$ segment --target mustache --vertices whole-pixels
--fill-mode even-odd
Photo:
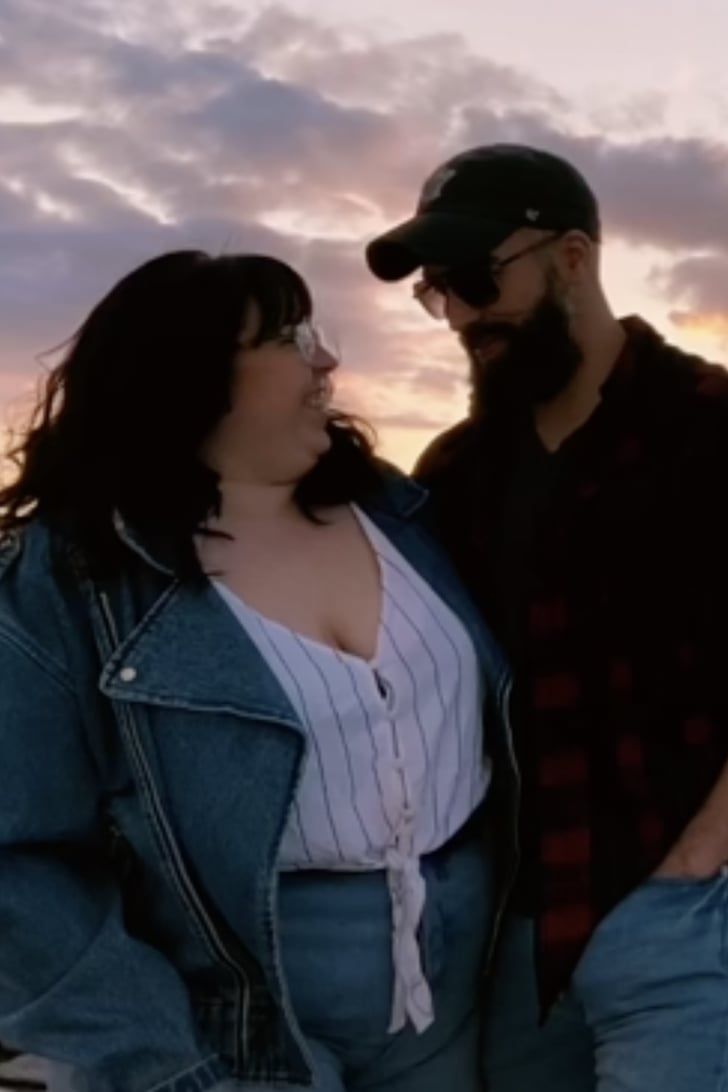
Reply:
[[[519,329],[517,325],[503,321],[499,322],[491,322],[476,320],[464,328],[459,334],[460,343],[467,352],[477,354],[478,350],[497,340],[502,340],[509,343],[517,336]]]

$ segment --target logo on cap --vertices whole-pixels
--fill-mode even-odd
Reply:
[[[538,220],[541,214],[539,210],[533,209],[527,209],[525,213],[526,218],[531,222],[534,222]]]
[[[441,195],[445,187],[451,179],[455,177],[457,173],[455,169],[446,165],[442,167],[431,176],[424,186],[421,200],[423,204],[428,204],[438,199]]]

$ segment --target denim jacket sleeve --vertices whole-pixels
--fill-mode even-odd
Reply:
[[[76,1087],[102,1092],[203,1092],[225,1077],[225,1066],[205,1049],[194,1027],[187,989],[173,966],[161,953],[125,932],[119,894],[102,851],[102,810],[98,780],[79,727],[80,717],[73,688],[63,669],[20,631],[0,627],[0,752],[3,772],[0,796],[0,1039],[18,1050],[41,1055],[81,1070]]]

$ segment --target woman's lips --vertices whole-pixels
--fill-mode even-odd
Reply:
[[[321,411],[325,411],[329,406],[331,402],[333,393],[333,388],[330,382],[320,384],[305,398],[304,403],[309,408]]]

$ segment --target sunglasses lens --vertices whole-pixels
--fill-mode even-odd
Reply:
[[[482,308],[492,303],[498,298],[499,292],[495,281],[492,275],[480,265],[476,267],[465,266],[452,268],[447,275],[449,290],[466,304],[475,308]]]
[[[481,265],[476,266],[460,266],[430,275],[415,285],[414,292],[415,298],[432,317],[442,321],[446,316],[448,295],[452,294],[470,307],[480,309],[496,301],[499,295],[499,290],[493,275]]]

